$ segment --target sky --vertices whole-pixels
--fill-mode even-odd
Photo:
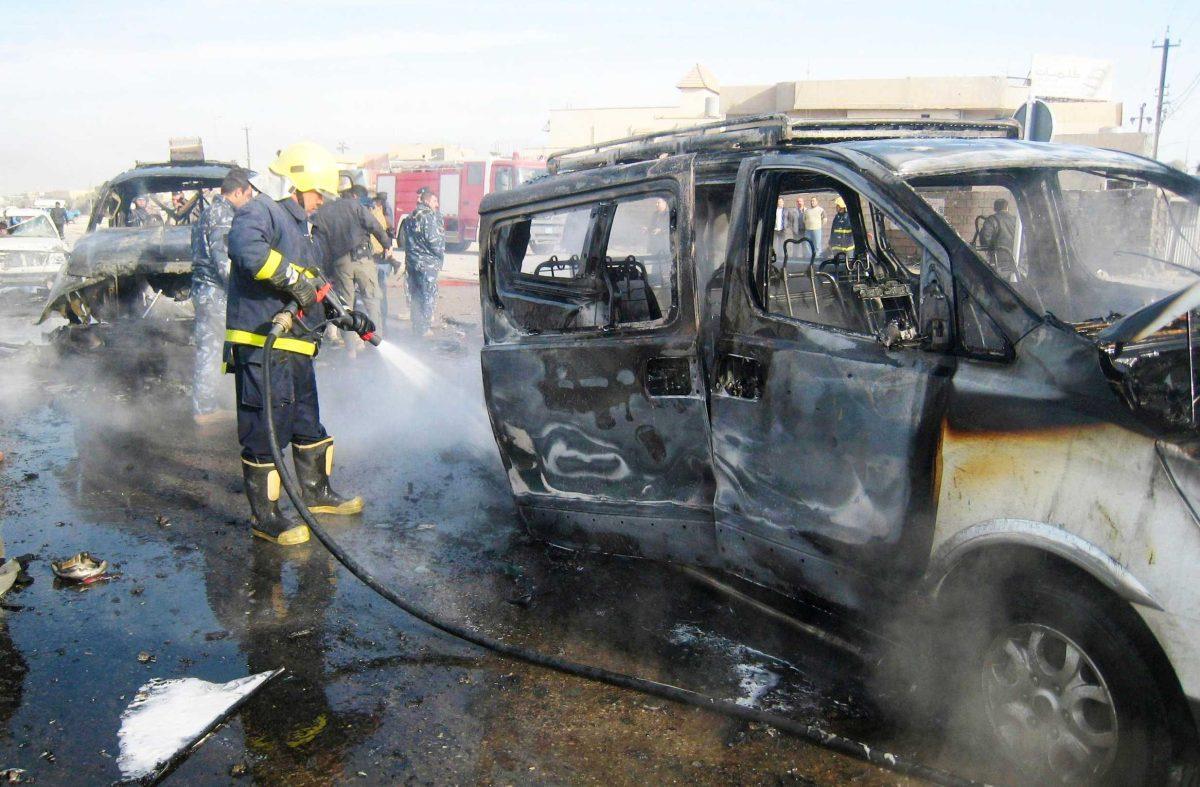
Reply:
[[[0,69],[5,89],[0,119],[0,193],[93,187],[139,160],[163,160],[170,136],[201,136],[209,158],[245,160],[245,130],[249,127],[251,164],[262,171],[277,148],[307,138],[356,156],[415,141],[461,144],[484,151],[543,145],[550,108],[676,103],[675,82],[698,61],[706,65],[723,84],[763,84],[800,79],[949,75],[1026,75],[1033,54],[1063,54],[1106,59],[1115,63],[1114,98],[1124,101],[1127,120],[1144,100],[1153,112],[1161,43],[1166,25],[1183,46],[1171,53],[1167,96],[1177,104],[1164,124],[1160,159],[1200,161],[1200,4],[1194,0],[1148,0],[1144,3],[1064,0],[947,3],[943,0],[746,2],[620,0],[580,3],[533,0],[526,3],[207,0],[203,2],[38,3],[1,0]]]

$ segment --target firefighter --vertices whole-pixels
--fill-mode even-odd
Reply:
[[[194,330],[195,358],[194,367],[193,418],[198,425],[204,425],[233,415],[232,411],[220,409],[220,370],[227,304],[226,292],[230,269],[228,238],[235,211],[255,196],[248,171],[232,167],[221,183],[220,192],[202,212],[191,230],[191,249],[193,262],[191,295],[195,310]]]
[[[301,334],[299,325],[277,340],[270,360],[274,401],[264,402],[264,344],[274,316],[294,301],[312,322],[321,309],[313,280],[320,255],[313,241],[310,216],[338,186],[338,167],[331,153],[314,143],[302,142],[283,149],[268,168],[290,181],[291,193],[277,202],[260,194],[236,212],[229,237],[230,270],[225,357],[235,376],[239,440],[246,492],[252,511],[252,535],[285,546],[307,542],[310,530],[289,520],[278,509],[281,481],[272,461],[265,407],[270,406],[281,448],[292,442],[295,468],[306,505],[315,513],[350,515],[362,511],[361,497],[345,498],[332,491],[329,480],[333,464],[333,439],[321,425],[313,357],[318,350],[314,336]],[[368,334],[374,327],[364,314],[351,311],[348,328]]]
[[[855,245],[852,226],[844,199],[840,196],[835,199],[836,214],[832,220],[830,238],[830,250],[835,255],[840,252],[845,253],[848,261],[854,259],[855,253]]]
[[[406,272],[410,301],[410,309],[412,328],[416,336],[422,337],[429,334],[438,293],[438,277],[444,263],[445,237],[441,215],[438,211],[438,196],[429,189],[424,187],[418,190],[418,202],[414,210],[404,221]]]

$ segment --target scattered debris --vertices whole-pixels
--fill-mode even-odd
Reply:
[[[51,562],[51,568],[57,577],[68,582],[81,583],[87,583],[96,579],[105,573],[108,567],[107,561],[96,559],[87,552],[82,552],[66,560]]]
[[[35,472],[25,472],[22,480],[29,481],[35,480],[39,478],[39,474]]]
[[[8,768],[0,771],[0,779],[7,783],[21,783],[25,781],[24,776],[26,772],[24,769],[16,768]]]
[[[155,524],[158,526],[163,528],[170,527],[171,523],[169,519],[164,515],[160,514],[155,517]]]
[[[218,630],[216,631],[209,632],[204,635],[205,641],[216,641],[225,639],[229,636],[229,632],[225,630]]]
[[[142,651],[138,653],[137,658],[138,662],[144,664],[153,663],[157,660],[155,656],[147,651]]]
[[[244,776],[248,773],[248,766],[243,762],[238,762],[233,765],[230,770],[230,776],[234,778],[240,778]]]
[[[533,589],[526,592],[505,599],[506,603],[522,608],[528,608],[532,601],[534,594]]]
[[[45,750],[39,754],[40,758],[45,760],[49,763],[54,764],[57,760],[56,756],[50,750]]]
[[[296,639],[305,637],[310,636],[313,632],[311,628],[305,628],[288,634],[289,639]]]
[[[276,669],[221,684],[190,678],[165,680],[156,678],[143,686],[122,716],[118,736],[120,743],[119,767],[124,779],[154,781],[197,746],[242,703],[271,679],[282,673],[284,669]]]
[[[14,559],[10,559],[0,564],[0,597],[2,597],[14,586],[21,571],[21,565]]]

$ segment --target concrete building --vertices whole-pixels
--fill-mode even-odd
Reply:
[[[1028,98],[1031,90],[1050,106],[1054,122],[1054,141],[1072,142],[1146,153],[1149,135],[1120,132],[1124,119],[1122,103],[1111,100],[1111,64],[1089,59],[1040,56],[1034,60],[1029,79],[1000,76],[964,76],[788,81],[762,85],[720,85],[708,69],[698,63],[676,86],[681,93],[677,107],[615,107],[551,110],[548,148],[559,150],[631,135],[686,126],[712,120],[768,114],[785,114],[798,119],[943,119],[986,120],[1011,117]]]
[[[721,88],[712,73],[701,64],[696,64],[676,85],[679,95],[679,103],[673,106],[605,107],[556,109],[551,110],[548,124],[549,138],[547,147],[553,151],[628,136],[695,125],[699,123],[721,119]]]

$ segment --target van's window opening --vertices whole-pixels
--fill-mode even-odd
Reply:
[[[534,213],[519,220],[499,223],[493,231],[491,258],[499,301],[523,330],[536,333],[595,330],[627,325],[651,327],[668,321],[677,304],[677,250],[673,239],[676,199],[670,192],[653,192]]]
[[[889,344],[916,340],[916,286],[928,252],[911,235],[848,186],[823,175],[790,172],[776,175],[759,226],[765,235],[757,246],[755,285],[760,303],[769,314],[877,337]]]
[[[546,170],[533,167],[516,167],[508,165],[494,165],[494,191],[499,192],[510,190],[516,186],[527,182],[543,174]],[[470,177],[470,170],[467,175]],[[480,177],[482,183],[482,173]]]
[[[910,184],[1038,314],[1048,314],[1089,333],[1193,283],[1200,268],[1200,203],[1146,179],[1101,171],[1049,168],[1022,170],[995,170],[915,179]],[[999,232],[1000,243],[988,243],[987,222],[997,212],[1011,215]],[[1006,203],[1002,212],[998,210],[1000,200]]]

